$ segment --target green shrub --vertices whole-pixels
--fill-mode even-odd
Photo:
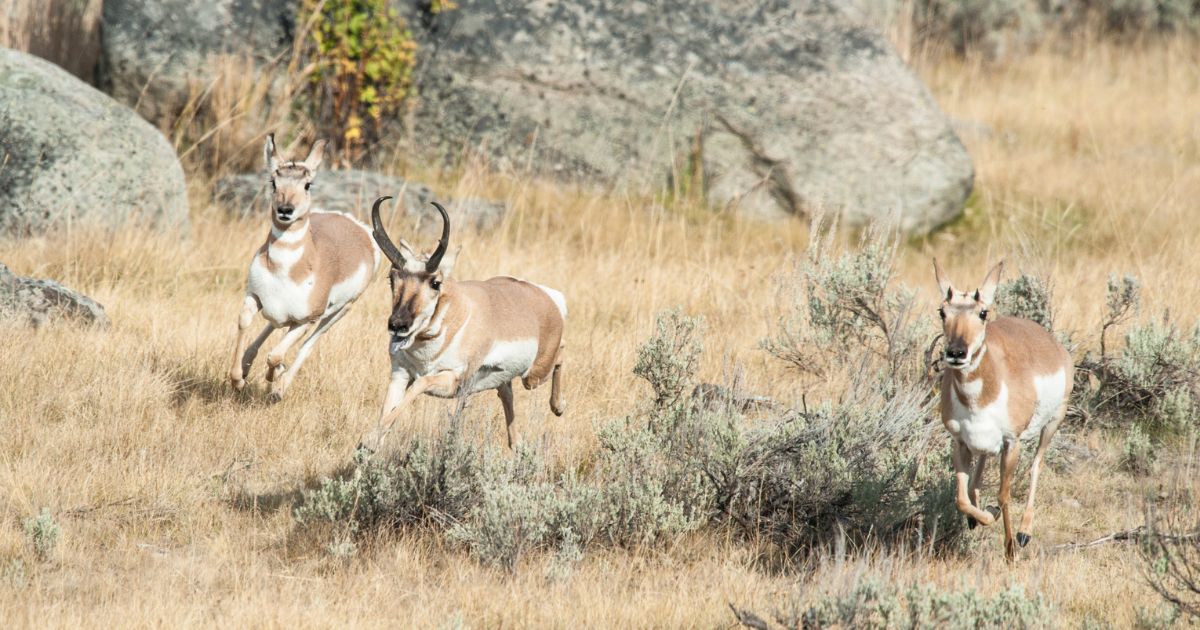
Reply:
[[[1034,321],[1048,330],[1054,330],[1050,291],[1047,283],[1038,277],[1022,273],[1021,275],[1000,285],[997,291],[995,300],[996,308],[1002,314]]]
[[[47,508],[43,507],[39,514],[24,521],[24,530],[27,538],[37,558],[44,561],[49,559],[57,545],[60,533],[60,528]]]
[[[867,580],[855,585],[848,593],[827,597],[811,605],[793,605],[790,610],[776,615],[776,621],[784,628],[858,628],[886,630],[937,628],[969,630],[1001,630],[1052,627],[1051,608],[1040,595],[1030,599],[1019,586],[1012,586],[990,598],[982,596],[973,589],[948,591],[928,585],[913,585],[902,593],[897,587],[872,580]],[[750,627],[748,613],[734,609],[739,621]],[[753,616],[760,622],[752,627],[770,627],[761,617]]]
[[[1179,615],[1186,615],[1193,622],[1200,621],[1200,512],[1197,508],[1194,479],[1186,470],[1179,482],[1168,492],[1166,497],[1146,502],[1146,526],[1140,538],[1139,550],[1143,561],[1143,575],[1148,583],[1162,598],[1167,606],[1166,614],[1157,616],[1145,615],[1146,627],[1169,627]]]
[[[1125,470],[1139,474],[1148,474],[1152,472],[1155,455],[1153,443],[1140,424],[1135,423],[1130,425],[1124,444],[1121,462],[1121,467]]]
[[[681,404],[695,385],[698,362],[703,350],[702,336],[703,332],[703,319],[688,316],[675,309],[657,315],[655,333],[639,350],[633,372],[651,385],[655,395],[654,406],[661,409]]]
[[[331,155],[336,162],[350,163],[358,160],[365,146],[378,139],[383,120],[398,113],[412,92],[412,73],[415,63],[416,44],[404,22],[386,0],[303,0],[299,24],[310,24],[309,43],[301,54],[311,68],[308,96],[309,117],[318,126],[317,133],[333,142]],[[445,1],[433,5],[444,9]]]

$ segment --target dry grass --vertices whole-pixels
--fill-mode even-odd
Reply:
[[[1116,472],[1120,437],[1082,433],[1097,456],[1042,478],[1037,535],[1025,561],[1010,569],[1002,563],[998,532],[977,530],[968,557],[944,559],[892,552],[825,558],[805,571],[774,573],[755,566],[753,549],[702,532],[667,548],[590,554],[569,579],[547,579],[547,559],[531,559],[514,577],[485,569],[432,535],[389,534],[348,562],[331,559],[321,544],[293,536],[289,493],[343,463],[376,414],[386,379],[384,282],[378,280],[351,314],[324,339],[281,405],[264,405],[261,365],[255,367],[250,397],[234,396],[225,385],[245,264],[267,226],[227,220],[208,207],[196,183],[194,229],[188,240],[136,230],[114,235],[85,229],[33,239],[0,240],[0,259],[22,274],[54,277],[106,304],[114,325],[106,333],[57,325],[37,331],[7,326],[0,333],[0,569],[20,558],[28,575],[0,583],[0,617],[24,626],[198,625],[533,626],[721,626],[731,623],[728,601],[767,613],[793,594],[808,599],[868,576],[995,592],[1014,582],[1046,595],[1063,624],[1102,618],[1121,628],[1159,600],[1138,577],[1136,550],[1118,546],[1067,554],[1047,554],[1047,547],[1140,524],[1142,494],[1161,483]],[[978,169],[978,193],[965,220],[904,250],[903,280],[933,300],[928,256],[936,252],[961,282],[977,281],[989,260],[1005,254],[1016,267],[1049,274],[1057,291],[1058,322],[1091,334],[1099,318],[1107,272],[1132,271],[1144,279],[1148,307],[1192,323],[1200,313],[1200,286],[1179,280],[1200,273],[1194,201],[1200,192],[1200,124],[1194,105],[1200,97],[1200,47],[1167,44],[1143,49],[1091,47],[1068,56],[1040,53],[998,68],[943,61],[919,66],[946,111],[988,132],[964,134]],[[630,373],[637,346],[651,331],[656,311],[675,305],[706,317],[709,332],[702,378],[716,381],[731,363],[745,368],[747,388],[798,400],[793,377],[756,347],[775,321],[772,280],[808,242],[803,225],[757,223],[688,207],[663,209],[647,198],[615,198],[514,176],[471,170],[408,173],[447,192],[505,199],[512,211],[500,230],[457,237],[465,246],[455,275],[464,278],[513,273],[564,289],[570,303],[565,417],[548,414],[545,390],[517,395],[525,436],[565,463],[579,460],[595,447],[595,426],[644,406],[649,390]],[[37,563],[24,538],[20,520],[47,505],[63,527],[62,539],[50,562]],[[500,409],[491,395],[472,398],[468,423],[479,439],[502,443]],[[429,398],[418,403],[407,425],[415,432],[435,432],[450,405]]]
[[[23,51],[52,61],[88,83],[94,82],[96,66],[100,55],[100,17],[103,0],[0,0],[0,46]]]

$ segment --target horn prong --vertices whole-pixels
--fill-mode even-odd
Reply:
[[[389,260],[394,268],[403,268],[405,264],[405,260],[403,256],[386,232],[380,217],[379,209],[383,202],[393,198],[390,196],[381,196],[375,201],[372,207],[371,216],[373,228],[372,236],[382,252]]]
[[[448,244],[450,232],[450,223],[447,211],[442,205],[433,200],[432,205],[440,212],[443,222],[443,227],[442,234],[437,247],[426,264],[426,271],[431,274],[437,270],[448,248]]]

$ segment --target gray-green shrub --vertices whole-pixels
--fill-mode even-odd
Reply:
[[[995,300],[995,308],[1001,314],[1027,319],[1035,322],[1047,329],[1053,331],[1053,314],[1051,304],[1051,294],[1048,284],[1039,277],[1023,273],[1018,276],[1002,283],[998,288]]]
[[[792,604],[788,611],[776,614],[775,619],[782,628],[859,628],[881,630],[917,630],[927,628],[940,628],[956,630],[1002,630],[1053,627],[1052,609],[1040,595],[1030,598],[1019,586],[1012,586],[990,598],[981,595],[972,588],[950,591],[927,585],[912,585],[902,592],[899,588],[873,580],[864,580],[844,594],[835,594],[810,605]],[[747,612],[734,609],[739,621],[749,626]],[[758,616],[758,627],[770,627]]]
[[[60,533],[60,528],[47,508],[43,507],[38,515],[26,519],[23,524],[26,536],[37,558],[44,561],[49,559],[57,545]]]

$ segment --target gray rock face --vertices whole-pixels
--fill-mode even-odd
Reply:
[[[130,106],[138,104],[138,111],[150,120],[161,120],[181,107],[189,97],[189,82],[202,86],[211,75],[213,55],[228,54],[264,62],[290,50],[298,0],[106,0],[102,12],[103,46],[100,74],[100,84],[118,100]]]
[[[437,216],[429,203],[437,201],[446,207],[455,226],[464,226],[480,230],[490,229],[499,224],[505,213],[505,204],[474,198],[446,199],[435,196],[432,190],[426,185],[370,171],[354,170],[318,171],[311,190],[314,207],[330,211],[344,212],[369,223],[370,206],[378,196],[390,196],[402,199],[401,209],[407,216],[431,218],[428,227],[440,229],[440,223],[431,220]],[[265,174],[250,173],[221,178],[215,185],[214,198],[226,211],[240,217],[259,216],[266,220],[269,215],[270,203],[268,181]]]
[[[89,324],[107,328],[109,322],[103,307],[88,297],[64,287],[53,281],[28,278],[17,276],[4,264],[0,262],[0,317],[19,317],[27,319],[35,327],[56,319],[70,319]]]
[[[957,216],[972,188],[973,171],[968,154],[925,88],[876,32],[837,0],[663,0],[581,0],[569,1],[461,0],[457,10],[431,16],[399,1],[421,45],[420,102],[415,118],[416,135],[452,155],[466,142],[488,148],[495,160],[536,166],[559,175],[616,183],[660,186],[668,180],[701,182],[711,201],[761,212],[811,213],[820,208],[840,213],[853,224],[897,215],[903,230],[925,232]]]
[[[173,148],[159,132],[133,112],[48,61],[0,47],[0,231],[11,233],[33,233],[69,219],[91,221],[114,226],[135,218],[161,226],[186,226],[189,215],[183,172]]]

